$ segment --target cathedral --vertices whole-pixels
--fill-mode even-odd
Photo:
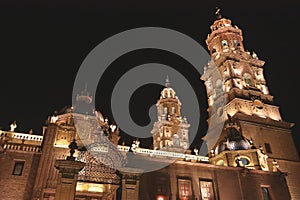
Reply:
[[[200,79],[204,82],[207,91],[208,113],[208,123],[212,132],[221,126],[221,133],[217,140],[210,134],[206,134],[201,140],[205,141],[209,150],[206,155],[200,155],[200,149],[189,147],[189,123],[186,117],[181,115],[181,103],[168,77],[157,101],[157,120],[153,125],[152,133],[153,145],[143,149],[138,138],[130,145],[120,144],[120,130],[117,124],[111,122],[98,110],[92,110],[93,99],[86,89],[76,96],[76,104],[63,108],[49,117],[40,134],[15,132],[16,124],[12,122],[10,130],[0,130],[0,182],[1,200],[291,200],[300,200],[300,161],[292,135],[291,129],[295,124],[283,120],[278,107],[273,102],[273,97],[269,92],[263,70],[265,61],[259,59],[256,53],[246,51],[244,47],[242,31],[228,19],[217,12],[217,16],[205,41],[211,58],[205,67]],[[217,72],[222,76],[214,76]]]

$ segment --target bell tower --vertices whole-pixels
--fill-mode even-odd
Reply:
[[[171,84],[168,77],[166,79],[165,88],[161,92],[160,98],[157,102],[158,121],[154,123],[154,126],[151,132],[153,135],[153,143],[154,149],[171,151],[180,152],[185,152],[189,147],[189,143],[188,130],[190,126],[188,123],[186,118],[181,116],[181,103],[177,96],[175,91],[171,88]]]
[[[232,25],[231,20],[222,17],[219,10],[218,13],[217,18],[211,27],[211,32],[206,39],[206,43],[211,56],[211,60],[208,64],[202,77],[205,82],[207,90],[210,110],[215,101],[218,101],[218,92],[225,92],[226,100],[228,103],[226,107],[226,112],[232,116],[239,112],[245,113],[247,115],[255,115],[262,118],[269,118],[276,121],[282,121],[278,107],[273,104],[273,96],[269,94],[269,92],[263,72],[264,61],[260,60],[255,52],[250,53],[244,49],[242,30],[235,25]],[[221,76],[213,76],[213,69],[217,67]]]
[[[243,43],[243,39],[242,30],[235,25],[233,25],[231,20],[223,17],[220,12],[220,8],[216,10],[216,19],[210,27],[211,32],[207,37],[206,42],[211,58],[201,77],[206,87],[208,102],[208,111],[209,115],[208,124],[217,114],[225,120],[224,128],[220,136],[214,145],[209,146],[213,163],[218,165],[216,157],[218,154],[230,151],[241,151],[241,148],[237,149],[235,147],[241,147],[250,152],[256,147],[262,152],[266,155],[261,158],[267,158],[268,166],[262,167],[265,169],[272,169],[272,161],[277,160],[282,172],[287,172],[287,180],[293,199],[300,199],[300,192],[295,188],[300,188],[300,184],[296,180],[300,178],[300,173],[295,169],[300,168],[299,157],[292,136],[291,129],[295,124],[284,121],[281,116],[278,106],[274,104],[272,95],[270,94],[264,74],[264,61],[259,59],[256,53],[247,51]],[[213,112],[213,106],[218,107],[220,101],[225,101],[224,109],[219,108],[217,112]],[[204,139],[209,143],[210,137],[205,135]],[[238,124],[238,129],[233,129],[232,124]],[[232,129],[235,133],[227,132]],[[227,144],[234,146],[223,146]],[[212,127],[216,124],[210,124]]]

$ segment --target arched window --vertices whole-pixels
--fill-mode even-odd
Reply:
[[[174,113],[175,115],[175,107],[172,107],[171,111],[173,115]]]
[[[253,80],[252,76],[248,73],[244,73],[243,78],[244,76],[244,81],[246,86],[254,86]]]
[[[237,41],[239,40],[234,40],[233,43],[234,41],[234,46],[237,47],[241,46],[239,45],[241,44]]]
[[[174,134],[173,137],[173,143],[175,146],[179,146],[180,145],[179,136],[176,134]]]
[[[216,52],[216,48],[214,46],[212,49],[212,53],[211,51],[212,54]]]
[[[165,106],[163,109],[164,114],[167,114],[168,110],[167,106],[166,108]]]
[[[160,141],[160,148],[163,148],[164,146],[164,142],[162,141]]]
[[[223,47],[226,46],[228,46],[228,42],[226,40],[222,40],[222,43],[221,43]]]

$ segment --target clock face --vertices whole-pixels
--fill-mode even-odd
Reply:
[[[253,101],[253,105],[255,108],[262,109],[263,108],[263,104],[260,100],[256,99]]]

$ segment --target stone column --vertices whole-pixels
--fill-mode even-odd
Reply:
[[[35,183],[34,185],[33,200],[36,200],[43,199],[44,191],[45,188],[47,188],[47,184],[49,179],[51,169],[54,168],[54,164],[53,164],[55,160],[54,152],[54,145],[55,139],[58,131],[58,127],[55,123],[50,123],[48,126],[43,138],[42,145],[42,152],[38,167]]]
[[[78,177],[78,172],[82,170],[84,168],[85,164],[85,163],[79,161],[75,161],[75,159],[76,158],[68,156],[67,160],[56,160],[55,165],[56,169],[60,170],[59,171],[59,176],[56,189],[55,200],[74,200],[75,198],[77,177]]]

